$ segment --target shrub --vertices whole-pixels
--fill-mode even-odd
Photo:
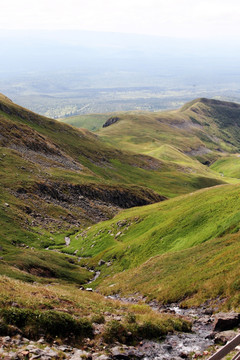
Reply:
[[[160,324],[156,324],[149,322],[144,322],[144,323],[138,326],[137,329],[137,336],[144,339],[155,339],[160,338],[167,333],[166,329]]]
[[[168,328],[173,328],[171,329],[175,331],[186,332],[190,332],[191,330],[191,322],[178,318],[169,318],[167,324]]]
[[[0,314],[5,324],[15,325],[22,330],[28,333],[28,335],[36,336],[40,333],[52,337],[65,337],[70,335],[77,337],[92,337],[93,333],[93,329],[91,324],[88,320],[84,319],[74,319],[71,315],[64,313],[52,310],[42,311],[34,311],[29,309],[8,308],[0,310]]]
[[[101,314],[96,314],[95,316],[94,314],[91,320],[93,323],[99,324],[103,324],[105,323],[105,319],[103,315]]]
[[[8,326],[2,321],[0,321],[0,336],[4,336],[8,335]]]
[[[51,310],[46,311],[37,313],[38,320],[38,324],[39,328],[48,334],[52,336],[57,336],[62,337],[67,336],[70,334],[77,336],[85,336],[87,337],[92,335],[92,326],[88,320],[81,319],[79,320],[74,319],[71,315]]]
[[[134,313],[128,312],[130,313],[127,313],[126,317],[126,321],[130,324],[136,323],[136,315]]]
[[[12,308],[1,309],[0,314],[5,323],[10,325],[14,325],[20,328],[25,328],[26,324],[35,319],[35,314],[33,310],[27,309],[22,309],[14,307],[10,307]]]
[[[118,341],[121,343],[126,343],[127,337],[128,336],[126,328],[124,326],[121,322],[115,320],[111,320],[107,325],[103,334],[103,338],[105,342],[109,343],[113,343],[114,341]]]
[[[136,322],[135,315],[130,313],[130,318],[128,319],[129,313],[127,316],[128,322],[123,323],[113,320],[107,324],[103,336],[104,341],[108,343],[112,343],[116,341],[123,343],[133,343],[137,340],[148,339],[150,340],[155,339],[160,339],[166,335],[170,331],[180,331],[189,332],[191,329],[191,323],[182,319],[169,319],[162,322],[161,321],[157,322],[146,321],[140,324]]]

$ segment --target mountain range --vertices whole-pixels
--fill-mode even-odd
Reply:
[[[239,309],[240,271],[239,265],[240,257],[239,227],[240,221],[239,185],[240,181],[240,105],[233,103],[201,98],[186,104],[178,110],[152,113],[142,112],[122,112],[101,116],[94,132],[80,127],[87,117],[75,119],[75,126],[41,116],[15,104],[4,95],[0,95],[0,239],[0,257],[1,286],[4,290],[0,296],[0,303],[5,306],[12,296],[21,308],[61,309],[67,306],[67,301],[74,303],[74,293],[82,286],[81,295],[83,310],[77,309],[76,313],[104,313],[106,309],[106,296],[137,296],[163,304],[176,303],[184,307],[199,306],[207,302],[225,309]],[[41,303],[28,303],[25,293],[20,288],[28,288],[32,283]],[[48,284],[52,284],[52,294],[45,302],[42,297]],[[84,292],[90,285],[100,294]],[[84,297],[94,304],[94,311],[85,302]],[[56,302],[56,293],[59,299],[66,299],[66,304]],[[69,118],[65,121],[71,123],[73,119]]]

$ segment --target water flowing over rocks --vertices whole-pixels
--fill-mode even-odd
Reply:
[[[13,359],[17,360],[26,359],[40,359],[47,360],[58,359],[79,360],[83,359],[96,360],[113,360],[117,359],[122,360],[140,359],[147,360],[173,360],[192,359],[210,355],[207,350],[211,346],[219,342],[223,344],[235,337],[236,332],[232,330],[225,331],[218,333],[214,331],[219,319],[238,318],[239,314],[235,313],[220,313],[212,316],[212,309],[203,307],[186,309],[181,309],[176,303],[169,306],[159,306],[156,302],[151,302],[151,307],[156,311],[164,313],[172,313],[186,318],[192,321],[192,333],[169,333],[162,342],[144,340],[134,346],[123,345],[116,343],[110,346],[91,344],[90,339],[86,339],[81,349],[65,344],[60,344],[56,341],[49,345],[43,337],[36,341],[31,341],[18,334],[12,337],[8,336],[0,337],[0,358],[8,360]],[[124,299],[125,302],[136,302],[135,298]],[[115,298],[120,299],[116,295]],[[117,320],[121,321],[121,318]],[[95,324],[97,326],[103,326]]]
[[[187,318],[193,322],[192,333],[184,333],[168,334],[165,339],[165,340],[159,343],[152,341],[143,341],[140,348],[144,355],[144,360],[173,360],[171,359],[179,360],[184,358],[187,359],[191,359],[190,354],[194,353],[201,354],[210,346],[214,344],[214,340],[211,335],[213,330],[213,320],[211,316],[205,314],[204,309],[200,308],[190,309],[182,309],[175,305],[171,305],[173,306],[158,308],[157,311],[174,313]],[[154,310],[156,307],[156,303],[155,305]]]
[[[223,322],[230,330],[239,325],[240,314],[231,312],[232,313],[220,313],[213,316],[213,310],[207,307],[203,307],[184,309],[180,308],[177,303],[166,306],[160,306],[157,302],[153,301],[148,304],[154,311],[165,313],[170,313],[182,316],[192,321],[192,333],[180,333],[168,334],[164,340],[160,342],[145,340],[140,343],[136,348],[144,354],[144,360],[169,360],[192,359],[192,354],[196,354],[200,356],[207,355],[208,353],[207,349],[219,342],[223,344],[235,337],[236,333],[235,331],[223,332],[217,332],[216,325]],[[144,301],[145,299],[137,297],[121,298],[117,295],[107,296],[112,299],[117,299],[129,303],[136,303],[140,300]]]

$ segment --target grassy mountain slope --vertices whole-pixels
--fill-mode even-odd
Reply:
[[[181,109],[177,110],[157,113],[133,114],[129,114],[119,115],[118,121],[111,124],[111,120],[107,123],[111,125],[105,127],[98,132],[100,136],[122,147],[141,153],[148,153],[158,158],[161,158],[158,150],[162,145],[167,144],[175,147],[185,154],[196,158],[203,162],[212,162],[221,155],[221,152],[237,152],[240,147],[240,129],[239,125],[240,111],[240,105],[232,103],[201,98],[184,105]]]
[[[2,259],[0,265],[2,272],[17,278],[33,281],[39,276],[42,282],[50,278],[66,281],[69,276],[70,281],[81,283],[86,281],[92,276],[89,271],[80,268],[78,263],[59,253],[49,253],[45,259],[46,247],[64,247],[68,236],[94,223],[111,218],[121,209],[148,204],[163,200],[168,196],[174,196],[208,186],[212,186],[221,183],[221,177],[195,174],[187,174],[173,164],[163,162],[146,155],[135,154],[119,150],[105,143],[97,136],[85,129],[79,130],[65,124],[38,115],[13,103],[6,96],[0,95],[0,209],[1,225],[0,230],[1,242],[0,255]]]
[[[121,316],[121,325],[129,334],[130,327],[126,313],[130,312],[136,318],[134,339],[138,340],[145,336],[140,334],[142,327],[153,327],[160,337],[169,331],[178,330],[189,330],[189,323],[171,315],[157,315],[146,305],[135,309],[133,305],[126,305],[106,300],[100,295],[87,293],[79,290],[79,285],[86,283],[93,278],[93,273],[79,262],[78,257],[66,254],[65,248],[72,235],[92,224],[111,217],[122,209],[164,200],[164,196],[160,195],[162,189],[166,189],[172,178],[173,189],[167,190],[174,194],[189,191],[193,188],[219,183],[218,179],[196,176],[191,177],[149,156],[144,156],[122,151],[104,143],[95,135],[86,130],[77,130],[70,126],[42,117],[14,104],[4,96],[0,96],[0,252],[0,314],[1,330],[3,335],[11,335],[12,325],[18,325],[24,336],[37,337],[40,333],[53,338],[55,329],[65,329],[66,338],[66,319],[72,324],[81,323],[83,316],[88,318],[87,323],[90,330],[94,317],[108,324],[102,330],[101,336],[111,329],[112,316],[104,316],[110,311],[116,316]],[[47,322],[48,328],[40,328]],[[176,180],[175,176],[180,178],[181,184]],[[74,330],[70,327],[68,335]],[[85,337],[93,334],[83,333]],[[114,341],[109,332],[110,341]]]
[[[222,157],[211,165],[211,169],[224,175],[230,177],[239,179],[240,177],[240,159],[238,154],[236,155],[228,156],[224,156]]]
[[[206,186],[206,183],[210,184],[219,183],[219,179],[215,181],[216,175],[209,174],[210,179],[203,179],[198,176],[190,176],[183,171],[170,164],[160,161],[148,156],[121,151],[103,142],[95,135],[84,129],[78,130],[72,127],[47,118],[42,117],[16,105],[6,98],[2,97],[0,103],[1,137],[0,141],[2,146],[8,147],[18,152],[26,159],[41,165],[42,168],[49,168],[47,172],[52,180],[68,179],[75,183],[94,182],[109,184],[136,184],[148,187],[160,193],[163,191],[165,196],[167,191],[172,194],[185,193],[194,189]],[[172,183],[172,190],[166,190],[169,182]],[[174,181],[176,188],[174,190]]]
[[[159,146],[146,149],[146,154],[138,154],[118,149],[87,130],[74,128],[68,125],[35,114],[14,104],[4,96],[0,96],[0,213],[1,223],[0,270],[2,274],[26,281],[39,281],[45,283],[57,281],[81,284],[87,282],[93,274],[81,265],[97,266],[100,259],[110,262],[110,266],[101,266],[102,274],[97,283],[104,280],[104,276],[116,274],[122,271],[132,271],[144,265],[152,257],[169,255],[184,251],[189,251],[196,246],[202,246],[207,240],[212,241],[231,227],[235,230],[238,217],[237,186],[223,186],[170,200],[147,207],[139,207],[122,212],[115,219],[111,218],[122,209],[159,202],[165,198],[192,192],[201,188],[222,184],[221,175],[206,167],[184,153],[183,149],[179,149],[180,133],[173,144],[177,126],[169,125],[175,132],[172,136],[173,145],[164,143]],[[152,126],[152,118],[149,114],[149,131],[157,133]],[[78,256],[91,257],[91,259],[78,262]],[[105,129],[110,129],[119,126],[123,119]],[[97,225],[93,224],[107,219],[113,219]],[[151,290],[149,295],[156,296],[155,292]],[[178,118],[178,123],[187,121]],[[190,132],[189,139],[195,141]],[[187,140],[181,137],[182,144]],[[118,286],[124,291],[124,287]]]
[[[111,220],[94,226],[86,232],[73,237],[69,252],[74,252],[77,248],[80,256],[92,257],[86,263],[93,265],[101,270],[101,275],[96,282],[105,293],[111,293],[122,292],[122,294],[139,292],[145,296],[154,297],[163,302],[176,301],[192,298],[189,302],[200,303],[210,298],[223,297],[232,297],[231,301],[236,305],[239,300],[239,245],[239,224],[240,220],[239,185],[225,185],[206,189],[160,203],[140,208],[128,209]],[[106,264],[98,267],[99,259],[105,260]]]
[[[127,166],[135,165],[139,181],[142,171],[151,172],[148,158],[133,156],[128,153],[123,153],[99,141],[96,136],[85,130],[81,131],[53,120],[42,117],[14,104],[6,97],[0,95],[0,179],[0,194],[1,242],[0,255],[2,259],[0,266],[3,273],[22,279],[34,281],[39,275],[43,282],[45,278],[55,278],[82,283],[93,276],[90,272],[80,268],[78,264],[70,263],[70,259],[58,253],[45,255],[44,249],[50,245],[58,243],[63,245],[67,236],[78,229],[94,222],[111,217],[122,208],[151,203],[165,198],[145,187],[132,186],[130,181],[126,180],[130,185],[120,184],[122,177],[118,169],[111,164],[111,158],[115,159]],[[114,178],[111,182],[111,172]]]
[[[60,121],[78,128],[83,128],[87,129],[91,131],[98,131],[111,115],[112,114],[87,114],[85,115],[77,115],[65,118],[59,119]]]

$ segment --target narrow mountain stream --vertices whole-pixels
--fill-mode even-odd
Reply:
[[[202,354],[210,346],[214,344],[214,340],[210,337],[213,330],[213,318],[211,313],[204,307],[184,309],[180,308],[177,304],[171,304],[167,306],[161,306],[156,302],[147,303],[154,311],[162,313],[170,313],[185,317],[192,321],[192,333],[176,333],[167,335],[164,340],[160,342],[144,340],[137,346],[135,347],[136,353],[136,358],[142,358],[145,360],[177,360],[190,358],[191,354]],[[127,303],[137,303],[141,299],[132,297],[128,298],[121,297],[118,295],[105,296],[109,299],[121,301]],[[94,275],[92,279],[86,284],[91,284],[100,276],[101,272],[99,271],[90,270]],[[127,353],[127,348],[125,345],[124,348]]]
[[[188,358],[192,354],[202,354],[210,346],[214,344],[214,340],[210,337],[213,327],[213,319],[212,317],[205,308],[198,308],[182,309],[177,306],[177,304],[172,304],[168,306],[160,307],[154,302],[148,304],[155,311],[163,313],[171,312],[187,318],[192,321],[193,324],[191,333],[176,333],[167,335],[165,339],[160,342],[145,340],[141,342],[142,343],[135,348],[144,354],[144,360],[179,360],[184,358]],[[108,298],[113,299],[120,300],[124,302],[134,302],[134,299],[121,298],[118,296],[108,296]]]
[[[192,319],[193,323],[192,329],[192,333],[185,333],[171,334],[167,335],[164,341],[160,343],[145,341],[141,347],[141,349],[145,355],[145,359],[160,359],[164,360],[177,359],[187,358],[191,353],[202,354],[209,346],[214,344],[214,340],[210,339],[210,335],[212,331],[212,323],[210,315],[205,315],[203,309],[199,308],[193,309],[181,309],[176,306],[172,307],[169,307],[169,310],[175,310],[175,313]]]

